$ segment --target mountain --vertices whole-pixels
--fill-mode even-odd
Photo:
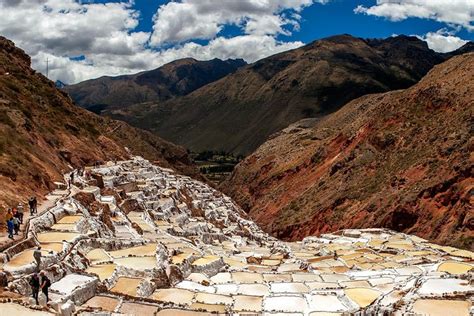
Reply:
[[[474,185],[473,171],[474,157],[474,52],[455,57],[431,70],[419,83],[405,90],[364,96],[349,103],[336,112],[323,118],[302,120],[277,133],[237,166],[231,178],[221,188],[236,200],[265,230],[285,239],[296,240],[310,235],[334,231],[342,228],[385,227],[447,244],[473,249],[474,233],[473,191]]]
[[[163,166],[172,168],[189,175],[197,175],[198,171],[192,164],[185,149],[165,141],[149,132],[134,128],[125,123],[101,117],[74,105],[67,94],[57,89],[54,83],[30,68],[30,57],[8,40],[0,36],[0,185],[1,189],[0,202],[1,211],[8,205],[16,205],[19,200],[31,195],[42,195],[54,188],[53,181],[62,181],[62,173],[70,170],[70,166],[77,167],[100,161],[119,159],[127,159],[130,155],[125,146],[131,153],[141,155],[159,163]]]
[[[188,58],[174,61],[154,70],[142,72],[137,74],[114,77],[103,77],[64,87],[64,91],[70,94],[77,104],[99,113],[105,110],[118,109],[139,103],[153,101],[162,101],[187,94],[209,83],[219,79],[234,71],[246,64],[242,59],[226,60],[215,59],[207,61],[198,61],[194,59]]]
[[[184,146],[194,151],[214,150],[246,155],[252,152],[272,134],[303,118],[312,117],[322,117],[337,110],[349,101],[366,94],[406,88],[418,82],[434,65],[444,61],[453,54],[439,54],[428,48],[427,43],[414,37],[400,36],[380,40],[356,38],[348,35],[342,35],[319,40],[303,47],[266,58],[241,68],[234,73],[194,91],[186,96],[163,102],[143,104],[130,107],[125,111],[111,113],[112,117],[122,119],[134,125],[149,129],[164,138]]]

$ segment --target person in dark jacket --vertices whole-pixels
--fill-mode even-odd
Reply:
[[[74,183],[74,179],[75,175],[73,170],[70,175],[69,182],[69,186],[71,187]]]
[[[38,271],[40,270],[42,255],[41,251],[41,247],[39,246],[34,250],[33,255],[34,258],[36,262],[36,271]]]
[[[36,213],[37,213],[37,202],[36,197],[32,197],[28,200],[28,204],[30,209],[30,215],[32,215]]]
[[[14,239],[13,235],[14,231],[14,226],[13,219],[11,218],[7,220],[8,237],[8,238],[13,239]]]
[[[37,273],[34,273],[30,280],[29,284],[30,284],[32,292],[32,295],[35,300],[37,305],[39,305],[38,298],[39,291],[40,287],[40,279]]]
[[[44,271],[43,270],[40,274],[41,279],[40,282],[40,288],[43,293],[46,297],[46,302],[50,301],[49,300],[48,290],[51,285],[51,281],[50,280],[46,275]]]

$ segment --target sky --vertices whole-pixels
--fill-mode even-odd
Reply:
[[[343,33],[365,38],[384,38],[401,34],[416,36],[426,41],[433,50],[441,52],[451,51],[474,39],[474,0],[176,0],[172,1],[158,0],[0,0],[0,34],[12,40],[32,57],[32,67],[45,74],[47,59],[49,67],[48,78],[70,84],[106,75],[110,76],[134,73],[155,68],[177,59],[191,57],[199,60],[241,58],[250,63],[273,54],[299,47],[318,39]]]

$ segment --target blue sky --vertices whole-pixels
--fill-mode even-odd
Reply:
[[[376,4],[376,0],[336,0],[323,4],[316,3],[306,8],[302,12],[301,31],[295,32],[290,36],[278,36],[282,40],[297,40],[306,43],[322,38],[337,34],[347,33],[358,37],[369,38],[385,38],[394,34],[419,35],[437,31],[447,27],[446,23],[441,22],[431,19],[415,18],[411,18],[401,21],[392,21],[387,18],[354,13],[354,9],[359,5],[370,6]],[[165,0],[152,1],[148,0],[135,0],[134,7],[141,12],[140,24],[137,29],[143,31],[150,31],[153,25],[152,19],[160,5],[170,2]],[[462,28],[456,35],[466,40],[474,41],[474,32],[469,32]],[[233,36],[240,33],[237,27],[229,27],[221,34],[224,36]],[[108,2],[104,0],[99,2]]]
[[[333,35],[345,33],[364,38],[385,38],[396,34],[414,35],[424,39],[432,49],[442,52],[451,51],[474,39],[474,0],[230,0],[178,0],[174,1],[156,0],[45,0],[41,2],[20,0],[1,0],[0,5],[0,34],[11,39],[32,56],[33,67],[44,73],[46,58],[50,63],[50,79],[72,83],[105,75],[119,75],[155,68],[178,58],[191,57],[202,60],[214,58],[244,58],[248,63],[282,51],[295,48],[318,39]]]

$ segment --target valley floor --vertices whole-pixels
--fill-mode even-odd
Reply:
[[[71,190],[52,207],[29,221],[26,237],[0,254],[0,281],[8,279],[9,285],[0,295],[0,315],[36,315],[70,314],[89,315],[120,314],[135,315],[206,315],[210,313],[305,315],[379,314],[468,315],[473,313],[474,288],[473,283],[474,252],[436,245],[417,237],[382,229],[345,230],[289,243],[278,240],[265,233],[228,197],[203,183],[156,166],[137,156],[132,160],[108,164],[94,168],[86,168],[86,176],[77,176]],[[49,306],[41,298],[39,307],[30,297],[31,292],[28,280],[36,269],[32,253],[36,246],[41,246],[43,253],[41,267],[52,281]]]

